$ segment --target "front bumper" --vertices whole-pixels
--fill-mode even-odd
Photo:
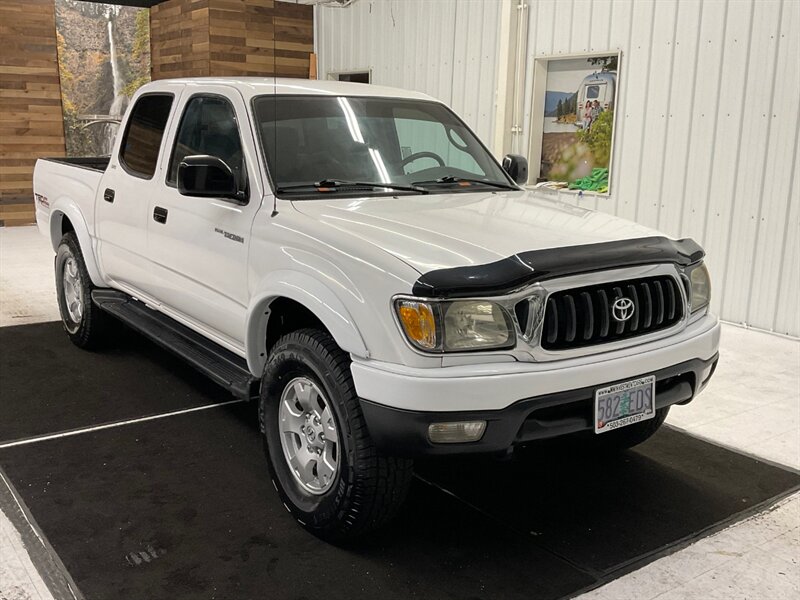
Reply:
[[[387,454],[410,457],[432,455],[503,452],[519,444],[586,431],[594,431],[594,390],[620,381],[606,381],[602,386],[594,386],[523,399],[501,410],[438,412],[406,410],[389,407],[361,399],[361,406],[371,436],[378,447]],[[637,375],[656,375],[656,408],[688,403],[708,383],[717,365],[718,354],[708,359],[694,359],[652,372]],[[429,424],[445,421],[471,421],[486,420],[486,431],[480,441],[467,443],[433,444],[428,439]]]
[[[707,381],[716,365],[721,326],[714,315],[707,315],[670,337],[606,353],[542,363],[509,362],[423,369],[355,359],[350,367],[371,435],[384,451],[395,454],[437,454],[499,451],[525,441],[562,435],[590,428],[592,424],[591,401],[595,389],[650,374],[657,375],[657,407],[690,401]],[[465,444],[433,445],[427,439],[427,426],[433,422],[449,422],[461,420],[487,420],[487,429],[481,441]]]
[[[453,411],[501,410],[522,399],[545,396],[560,392],[605,384],[611,381],[626,380],[694,359],[710,359],[718,353],[721,326],[714,315],[707,315],[672,336],[604,353],[547,362],[507,362],[472,364],[434,368],[418,368],[355,358],[350,366],[358,397],[374,403],[403,410],[444,412]]]

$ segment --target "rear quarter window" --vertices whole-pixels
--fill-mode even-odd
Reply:
[[[132,110],[126,128],[122,142],[119,156],[121,164],[130,173],[136,176],[149,179],[154,175],[158,159],[159,151],[174,97],[169,94],[149,94],[139,98]]]

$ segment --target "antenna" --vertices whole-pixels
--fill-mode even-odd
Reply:
[[[272,41],[273,45],[273,83],[274,85],[272,102],[273,108],[273,125],[272,129],[273,141],[273,146],[275,155],[274,159],[276,163],[276,173],[280,153],[277,142],[277,128],[278,124],[277,117],[278,93],[277,95],[278,79],[277,64],[275,59],[276,35],[273,27]],[[275,218],[278,214],[277,205],[277,185],[273,190],[273,209],[271,214],[271,218]]]

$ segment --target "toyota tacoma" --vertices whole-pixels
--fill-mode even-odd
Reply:
[[[690,239],[674,239],[634,223],[566,203],[545,192],[525,189],[528,162],[515,154],[498,161],[453,110],[424,94],[362,84],[263,78],[202,78],[155,81],[136,91],[109,157],[39,159],[34,172],[37,225],[54,247],[58,305],[67,335],[80,348],[98,346],[118,320],[176,353],[239,398],[256,399],[270,473],[282,501],[300,524],[325,540],[343,540],[374,530],[393,516],[408,490],[415,456],[479,453],[507,455],[518,445],[565,435],[609,451],[642,443],[660,427],[672,405],[689,403],[708,382],[717,363],[720,328],[709,309],[710,282],[702,248]]]

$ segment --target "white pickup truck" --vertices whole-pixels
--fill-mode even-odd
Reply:
[[[709,311],[710,283],[702,249],[691,239],[673,240],[632,222],[562,203],[547,193],[525,190],[527,162],[511,154],[499,163],[474,134],[448,107],[426,95],[369,85],[299,80],[205,78],[161,81],[144,85],[132,100],[109,158],[38,160],[34,175],[37,222],[54,247],[59,308],[67,334],[80,347],[96,346],[116,318],[173,351],[240,398],[259,398],[259,414],[271,476],[286,506],[302,525],[324,539],[339,540],[374,530],[394,514],[409,486],[414,456],[477,453],[507,454],[520,444],[567,434],[605,449],[626,448],[645,440],[661,426],[671,405],[688,403],[708,383],[718,360],[719,324]]]

